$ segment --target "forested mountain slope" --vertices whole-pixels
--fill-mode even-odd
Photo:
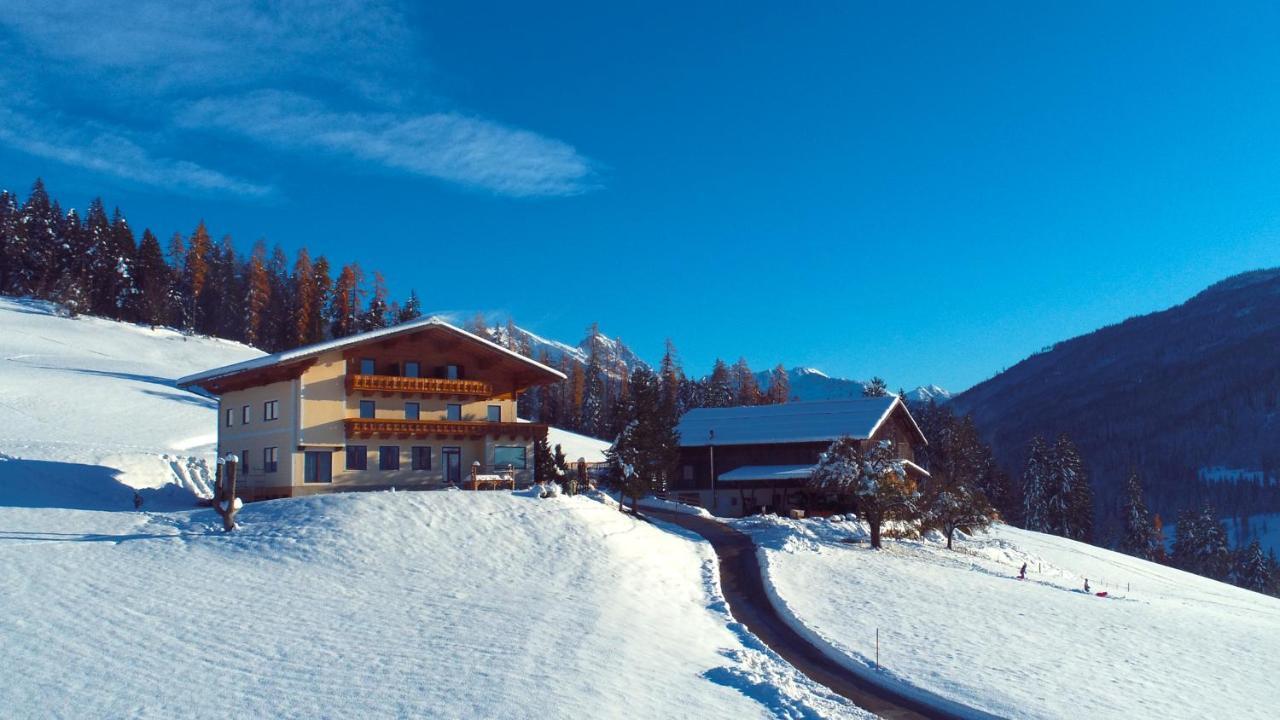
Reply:
[[[1176,510],[1208,500],[1217,504],[1222,512],[1238,515],[1275,508],[1276,478],[1280,473],[1280,354],[1280,268],[1245,273],[1215,284],[1179,306],[1119,323],[1060,343],[955,397],[958,410],[972,413],[1002,464],[1015,473],[1020,470],[1029,439],[1035,434],[1054,435],[1064,432],[1076,441],[1092,475],[1102,533],[1114,527],[1118,493],[1131,468],[1140,472],[1155,511],[1170,519]],[[1256,470],[1261,482],[1202,481],[1202,469],[1216,467]]]

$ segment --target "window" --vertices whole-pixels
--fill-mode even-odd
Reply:
[[[420,376],[420,366],[418,362],[414,361],[405,361],[403,375],[405,377],[416,378]]]
[[[251,405],[243,405],[241,411],[241,424],[250,424],[250,411]]]
[[[526,465],[526,448],[523,446],[498,446],[494,448],[494,466],[498,468],[506,468],[508,465],[515,469],[525,469]]]
[[[359,417],[371,419],[375,418],[376,408],[375,401],[371,400],[361,400],[359,404]]]
[[[688,481],[694,480],[694,465],[683,465],[683,480]]]
[[[487,408],[487,420],[490,422],[501,422],[501,406],[497,405],[489,405]]]
[[[278,464],[278,447],[268,447],[264,448],[263,459],[263,472],[268,473],[273,473],[277,472]]]
[[[328,451],[307,451],[304,455],[304,483],[328,483],[332,481],[332,453]]]
[[[431,470],[432,466],[432,461],[431,448],[428,446],[412,446],[411,464],[412,470]]]
[[[362,358],[360,361],[359,369],[359,374],[366,375],[372,375],[376,374],[375,361],[371,358]]]
[[[225,410],[225,424],[227,428],[233,426],[233,409],[229,408]]]
[[[274,400],[264,402],[263,421],[270,421],[278,419],[278,401]]]
[[[379,466],[380,470],[398,470],[400,466],[399,446],[380,446],[379,451]]]
[[[447,404],[446,409],[446,419],[452,421],[459,421],[462,419],[461,412],[461,404]]]
[[[420,413],[420,404],[416,402],[405,402],[405,419],[410,420],[418,420]]]
[[[448,379],[460,379],[461,375],[461,367],[457,365],[447,365],[445,368],[445,377]]]
[[[346,469],[351,470],[367,470],[367,446],[360,446],[348,445],[346,448]]]
[[[239,472],[243,475],[248,475],[250,468],[250,451],[246,449],[241,452],[240,459]]]

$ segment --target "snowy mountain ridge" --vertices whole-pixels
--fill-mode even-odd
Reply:
[[[864,381],[830,376],[817,368],[797,366],[787,370],[791,399],[801,401],[826,400],[861,397],[867,385]],[[926,403],[930,401],[941,403],[947,402],[951,396],[949,392],[939,386],[931,384],[924,386],[920,386],[906,393],[908,401]],[[764,389],[770,385],[771,374],[768,370],[755,373],[758,382]]]

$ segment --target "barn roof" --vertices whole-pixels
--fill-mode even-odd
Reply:
[[[677,428],[683,447],[702,447],[710,445],[741,445],[831,441],[844,436],[860,439],[870,438],[894,412],[902,412],[921,441],[924,437],[902,401],[896,396],[868,397],[723,408],[699,408],[688,411],[682,418]]]

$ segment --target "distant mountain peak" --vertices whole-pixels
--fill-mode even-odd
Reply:
[[[829,375],[815,368],[809,367],[796,367],[791,370],[790,374],[794,376],[815,376],[830,379]]]

